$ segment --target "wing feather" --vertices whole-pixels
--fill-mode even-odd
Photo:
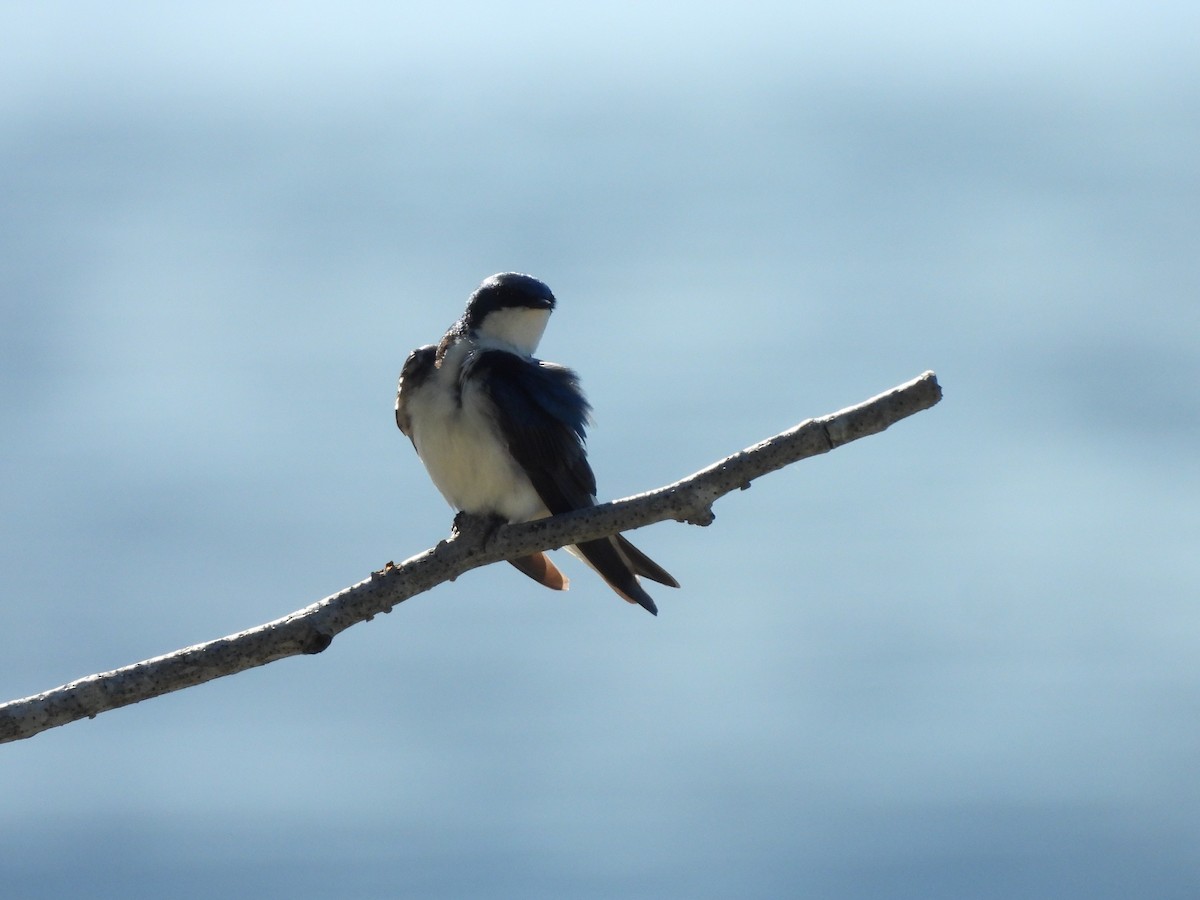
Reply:
[[[585,441],[590,409],[572,369],[499,350],[478,350],[463,370],[484,386],[494,409],[498,426],[511,453],[552,515],[592,506],[595,502],[596,480],[586,456]],[[580,543],[575,549],[621,597],[657,615],[656,605],[637,580],[638,574],[676,588],[676,580],[620,535]]]
[[[590,410],[574,372],[567,368],[498,350],[478,351],[464,368],[478,384],[484,385],[496,412],[497,424],[514,459],[525,473],[549,511],[556,514],[592,505],[596,490],[595,476],[587,460],[584,443]]]

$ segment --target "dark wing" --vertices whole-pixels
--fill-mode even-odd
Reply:
[[[497,411],[497,421],[513,457],[523,469],[550,513],[557,514],[593,505],[596,491],[595,477],[587,461],[584,443],[590,408],[580,388],[576,374],[567,368],[501,351],[481,351],[471,363]],[[619,535],[581,543],[576,547],[581,555],[621,597],[657,615],[655,603],[638,583],[637,574],[677,588],[674,578]]]
[[[414,350],[405,361],[398,384],[395,412],[397,427],[412,440],[411,423],[407,408],[407,401],[412,391],[425,382],[433,371],[436,355],[436,347],[432,345],[425,345]]]
[[[577,376],[569,369],[496,350],[475,351],[463,367],[463,379],[469,376],[483,386],[496,412],[496,421],[514,458],[528,476],[541,500],[553,514],[593,504],[595,477],[586,459],[583,443],[590,408],[579,387]],[[563,591],[569,582],[545,554],[541,553],[509,562],[519,570],[548,587]]]
[[[484,388],[496,410],[497,423],[514,458],[529,478],[540,498],[553,515],[592,505],[596,489],[595,477],[587,460],[584,443],[590,408],[580,388],[575,373],[564,367],[497,350],[484,350],[475,352],[463,371]]]

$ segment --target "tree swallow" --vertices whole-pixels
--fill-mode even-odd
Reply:
[[[437,344],[414,349],[403,365],[395,408],[397,425],[409,437],[436,487],[453,507],[461,511],[515,523],[592,506],[596,504],[596,482],[584,448],[590,408],[571,369],[533,357],[557,301],[546,284],[526,274],[503,273],[489,277],[470,295],[465,311]],[[619,596],[657,615],[656,604],[639,583],[638,575],[675,588],[678,581],[619,534],[566,548],[589,564]],[[551,589],[565,590],[569,582],[544,553],[511,561],[521,571]]]

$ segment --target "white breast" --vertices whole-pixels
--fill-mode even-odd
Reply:
[[[546,514],[545,508],[529,480],[513,460],[499,435],[494,420],[495,411],[486,395],[469,381],[463,391],[460,405],[457,396],[458,373],[467,350],[465,342],[450,349],[437,370],[408,401],[415,447],[433,482],[449,503],[457,509],[476,514],[497,514],[509,521],[520,522]]]

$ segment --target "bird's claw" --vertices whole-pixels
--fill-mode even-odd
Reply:
[[[455,537],[464,538],[476,537],[481,546],[487,546],[494,538],[500,527],[506,523],[502,517],[494,515],[478,515],[460,511],[455,515],[452,526],[452,533]]]

